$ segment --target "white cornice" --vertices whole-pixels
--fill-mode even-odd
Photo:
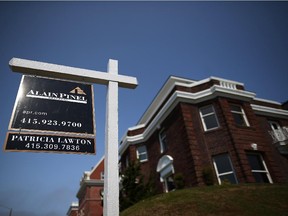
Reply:
[[[272,104],[281,105],[281,103],[271,100],[264,99],[260,98],[254,98],[255,101],[258,101]]]
[[[259,105],[251,104],[252,108],[255,112],[257,114],[259,114],[267,116],[276,117],[281,118],[288,119],[288,110],[277,109],[275,108],[264,106]]]
[[[155,113],[163,103],[164,101],[171,92],[175,86],[180,86],[190,88],[206,83],[210,82],[212,80],[218,80],[221,84],[221,82],[225,82],[234,85],[239,85],[244,86],[244,84],[239,82],[234,81],[220,78],[212,76],[208,78],[198,81],[191,80],[177,77],[173,76],[171,76],[166,82],[160,90],[139,121],[138,124],[144,124],[149,121],[151,117],[152,118]],[[228,88],[223,88],[226,89]]]
[[[141,126],[147,127],[143,133],[135,136],[126,136],[122,139],[121,144],[119,148],[119,154],[122,155],[130,143],[131,144],[135,144],[146,141],[155,130],[169,114],[175,107],[179,102],[183,102],[188,103],[195,104],[212,99],[218,96],[223,96],[231,98],[243,100],[248,101],[252,100],[255,96],[255,94],[251,92],[241,90],[229,89],[219,86],[212,86],[211,88],[195,93],[179,91],[175,91],[173,94],[163,106],[156,116],[150,116],[146,118],[147,122],[141,124]],[[149,113],[152,115],[153,112]],[[148,124],[150,120],[152,121]],[[156,112],[156,110],[153,111]]]
[[[179,84],[187,85],[188,83],[195,82],[187,79],[186,79],[175,77],[171,76],[160,90],[154,99],[145,112],[139,121],[138,124],[143,124],[149,121],[149,118],[151,118],[156,110],[158,110],[159,106],[161,105],[173,89],[175,87],[176,83],[181,83]]]
[[[236,99],[244,101],[252,101],[252,100],[265,102],[280,105],[278,102],[256,98],[256,94],[252,92],[237,89],[236,85],[245,86],[241,83],[216,77],[212,77],[199,81],[195,81],[171,76],[161,89],[148,108],[140,120],[137,126],[129,128],[129,130],[133,130],[142,128],[146,128],[143,133],[133,136],[129,136],[125,135],[122,140],[119,149],[119,154],[122,155],[130,144],[135,144],[146,141],[150,136],[159,126],[162,122],[176,106],[180,102],[195,104],[209,100],[219,96]],[[256,114],[262,114],[268,116],[272,116],[284,118],[288,118],[288,111],[284,110],[251,104],[251,105]],[[211,88],[195,93],[179,91],[175,91],[169,98],[167,98],[174,88],[176,86],[188,87],[189,88],[209,82],[212,80],[218,80],[221,85],[213,85]],[[167,101],[163,104],[166,99]],[[163,107],[159,110],[162,105]]]

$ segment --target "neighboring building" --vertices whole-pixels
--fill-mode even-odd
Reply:
[[[221,184],[225,180],[235,183],[253,183],[257,182],[276,183],[288,182],[288,117],[287,102],[283,105],[277,102],[255,98],[257,94],[247,91],[242,83],[214,77],[198,81],[171,76],[166,82],[148,108],[136,126],[128,129],[127,133],[121,141],[119,150],[121,170],[129,166],[129,161],[140,161],[143,175],[148,179],[152,178],[159,192],[167,192],[173,188],[173,178],[177,173],[182,175],[186,187],[205,185],[205,177],[202,172],[208,168],[213,175],[215,182]]]
[[[79,202],[77,209],[75,204],[71,206],[67,213],[68,216],[103,216],[103,199],[104,177],[104,156],[95,166],[91,171],[85,171],[83,176],[80,182],[80,187],[77,196]]]

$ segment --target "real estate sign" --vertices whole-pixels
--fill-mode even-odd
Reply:
[[[71,147],[79,144],[79,135],[84,141],[87,137],[86,143],[95,145],[95,141],[91,141],[91,137],[95,137],[94,105],[93,94],[93,86],[89,84],[53,79],[25,75],[22,78],[9,126],[9,130],[16,131],[20,134],[17,137],[15,133],[8,132],[6,142],[6,150],[48,151],[66,151],[70,152],[75,148],[76,152],[95,153],[95,149],[89,148]],[[63,146],[67,143],[63,140],[70,140],[71,148],[68,149]],[[29,135],[22,136],[22,132],[29,132]],[[52,142],[41,142],[45,139]],[[63,138],[63,134],[67,135],[67,139]],[[58,137],[54,134],[62,134]],[[39,141],[33,142],[34,138]],[[30,140],[27,144],[25,140]],[[36,148],[36,143],[40,144]],[[34,143],[34,147],[30,144]],[[18,140],[16,143],[16,136]],[[52,149],[52,143],[54,146]]]
[[[57,134],[51,135],[53,134],[39,134],[23,132],[24,133],[12,132],[8,132],[6,138],[6,151],[20,151],[39,152],[70,153],[82,154],[95,153],[95,139],[92,137],[74,136]]]

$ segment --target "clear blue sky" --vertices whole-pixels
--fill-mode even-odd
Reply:
[[[0,2],[0,142],[3,146],[12,110],[22,74],[11,72],[8,66],[9,60],[14,57],[97,70],[106,71],[109,58],[119,60],[119,74],[138,77],[139,85],[135,90],[121,89],[119,93],[119,139],[123,136],[128,127],[134,126],[168,77],[172,75],[199,80],[212,76],[216,76],[245,83],[246,89],[256,93],[257,97],[282,102],[288,100],[288,2],[243,2]],[[92,168],[104,154],[104,126],[106,87],[94,85],[97,132],[96,142],[97,156],[42,153],[15,153],[0,151],[0,205],[14,208],[13,216],[65,216],[71,202],[77,200],[76,195],[83,172]],[[8,215],[8,211],[0,206],[0,216]]]

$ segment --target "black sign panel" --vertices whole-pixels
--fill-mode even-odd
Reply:
[[[93,86],[86,84],[67,81],[44,78],[29,76],[23,76],[16,100],[10,124],[9,129],[39,131],[47,131],[73,133],[90,134],[95,134],[94,119]]]
[[[4,147],[6,151],[16,151],[39,152],[50,152],[65,153],[88,154],[95,154],[95,139],[91,137],[70,136],[66,136],[46,134],[41,134],[21,133],[21,134],[14,132],[7,132],[6,143]]]

